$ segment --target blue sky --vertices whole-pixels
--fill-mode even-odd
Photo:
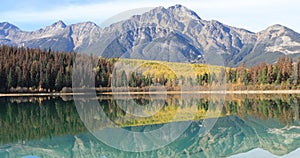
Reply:
[[[105,26],[102,24],[111,17],[116,15],[121,12],[138,8],[137,13],[148,10],[149,7],[154,7],[161,6],[168,7],[177,4],[181,4],[195,11],[202,19],[209,20],[214,19],[229,25],[244,28],[255,32],[260,31],[273,24],[282,24],[300,33],[300,12],[298,8],[300,5],[300,0],[175,0],[135,0],[137,1],[129,0],[56,0],[8,0],[6,1],[2,1],[0,7],[0,21],[2,22],[6,21],[15,25],[24,30],[30,31],[45,27],[59,20],[63,20],[67,25],[80,22],[92,21],[101,26]]]

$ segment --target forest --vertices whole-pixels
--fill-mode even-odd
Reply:
[[[210,66],[211,71],[208,70],[207,65],[201,64],[179,63],[172,63],[179,68],[190,65],[195,69],[195,73],[191,74],[185,74],[183,69],[181,74],[176,73],[164,66],[166,62],[145,61],[134,59],[122,59],[123,61],[143,65],[135,70],[130,71],[126,71],[122,69],[115,69],[116,64],[120,59],[108,59],[91,55],[86,55],[73,52],[55,52],[50,49],[46,50],[20,47],[4,46],[0,46],[0,92],[60,92],[66,87],[80,88],[93,87],[111,90],[109,87],[127,87],[143,89],[157,84],[164,85],[169,90],[179,90],[181,85],[185,85],[191,87],[199,87],[204,89],[226,85],[226,89],[233,90],[260,89],[258,90],[275,89],[296,89],[300,88],[300,60],[294,61],[287,56],[278,58],[277,62],[273,64],[262,63],[251,67],[247,67],[243,64],[236,68],[232,68],[216,66]],[[87,71],[87,67],[92,67],[92,71]]]

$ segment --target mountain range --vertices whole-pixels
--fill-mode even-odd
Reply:
[[[261,62],[274,63],[278,57],[287,55],[292,57],[296,57],[300,56],[300,34],[284,26],[278,24],[271,26],[264,30],[256,33],[240,28],[230,26],[214,20],[209,21],[201,19],[195,12],[181,5],[176,5],[168,8],[158,7],[151,10],[140,15],[135,15],[128,19],[112,24],[108,27],[102,28],[91,22],[86,22],[68,25],[61,21],[55,23],[42,29],[30,32],[24,31],[13,25],[7,22],[0,23],[0,44],[32,48],[51,49],[56,51],[90,53],[97,54],[106,57],[118,57],[168,61],[175,62],[202,62],[207,61],[214,64],[223,64],[227,66],[236,66],[244,62],[248,66],[260,63]]]

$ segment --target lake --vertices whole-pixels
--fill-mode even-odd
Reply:
[[[239,95],[235,94],[223,96],[219,95],[191,95],[185,96],[173,94],[169,95],[150,95],[143,94],[127,96],[119,95],[81,96],[72,97],[68,96],[23,97],[0,97],[0,157],[98,157],[102,158],[121,157],[129,158],[144,157],[251,157],[275,157],[279,156],[294,157],[300,157],[300,139],[299,110],[300,96],[287,94],[281,95]]]

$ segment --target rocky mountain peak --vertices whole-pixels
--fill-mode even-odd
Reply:
[[[284,30],[288,29],[284,26],[279,24],[274,24],[276,25],[273,25],[267,28],[266,30]]]
[[[60,28],[65,28],[67,25],[61,20],[58,21],[51,25],[51,27]]]
[[[172,21],[172,19],[181,20],[185,21],[193,19],[194,20],[201,20],[201,18],[193,11],[179,4],[166,8],[162,7],[163,6],[157,7],[141,15],[142,19],[150,20],[149,18],[155,19],[159,21],[163,20],[168,21]]]
[[[93,28],[96,27],[100,28],[98,25],[92,22],[88,21],[89,22],[83,22],[71,25],[71,26],[76,27],[82,28],[83,27]]]
[[[1,39],[6,37],[7,36],[11,33],[19,32],[20,30],[19,28],[14,25],[11,24],[7,22],[2,22],[4,23],[0,23],[0,42],[1,40]],[[6,45],[6,42],[2,42],[5,43]],[[0,43],[1,45],[1,41]]]
[[[193,18],[197,20],[201,20],[201,18],[193,11],[179,4],[177,4],[175,5],[168,8],[168,9],[173,15],[178,14],[176,15],[181,15],[182,17],[187,16]]]
[[[0,24],[0,30],[7,30],[11,29],[15,30],[19,30],[19,28],[14,25],[11,24],[7,22],[3,22],[1,23]]]
[[[38,33],[42,33],[44,35],[41,35],[42,38],[46,37],[55,36],[53,35],[58,35],[62,34],[65,29],[68,26],[62,21],[60,20],[54,23],[50,26],[45,27],[44,29],[40,29],[38,32]]]
[[[297,34],[297,33],[290,29],[286,27],[279,24],[274,24],[276,25],[273,25],[260,32],[257,33],[259,39],[269,40],[270,39],[277,39],[278,37],[287,36],[292,36]]]

